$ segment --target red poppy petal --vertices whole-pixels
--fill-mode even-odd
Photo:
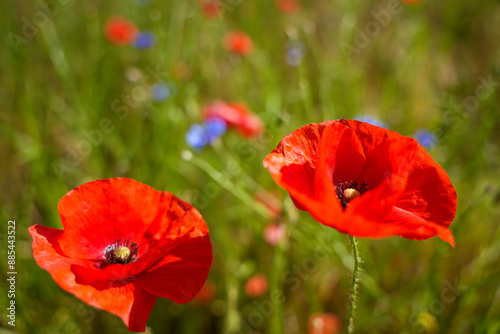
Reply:
[[[78,298],[87,303],[97,308],[102,309],[121,317],[124,322],[127,326],[132,325],[131,330],[140,331],[145,331],[145,324],[154,304],[154,300],[145,292],[141,292],[132,284],[115,286],[105,289],[99,290],[89,285],[77,284],[75,275],[70,268],[73,266],[80,266],[85,267],[89,265],[89,261],[76,258],[70,258],[61,254],[61,250],[58,246],[58,238],[63,234],[61,230],[35,225],[29,228],[29,232],[33,239],[33,252],[35,260],[41,268],[47,270],[58,285],[63,289],[73,294]]]
[[[279,177],[280,182],[276,181],[277,179],[274,180],[287,190],[290,188],[297,189],[301,189],[303,194],[311,197],[315,197],[314,180],[315,170],[310,167],[308,163],[304,165],[300,165],[296,164],[285,166],[281,169],[281,174],[279,174],[280,178]]]
[[[375,223],[372,227],[377,235],[372,236],[383,236],[382,232],[375,226],[382,226],[393,225],[394,229],[393,233],[410,239],[422,240],[438,235],[444,240],[454,245],[453,237],[450,231],[446,229],[453,220],[456,208],[456,193],[447,175],[417,143],[404,138],[409,142],[405,152],[392,145],[394,141],[387,142],[379,146],[396,155],[391,159],[378,159],[379,164],[368,161],[366,165],[370,165],[370,174],[378,170],[375,174],[384,175],[383,170],[390,171],[380,185],[350,203],[348,209],[353,215],[360,215],[371,218]],[[393,166],[382,167],[380,161],[392,161]],[[396,142],[399,146],[404,145],[403,139]],[[367,234],[370,227],[366,226],[363,233]],[[392,148],[387,147],[390,143]]]
[[[308,124],[298,129],[282,139],[278,145],[264,160],[264,167],[268,169],[272,175],[280,175],[282,167],[292,165],[305,165],[307,162],[312,169],[316,169],[317,152],[319,152],[320,148],[321,135],[326,125],[312,124]]]
[[[322,159],[326,159],[326,154],[321,155],[322,134],[326,124],[309,124],[299,129],[287,136],[279,143],[278,147],[265,158],[264,163],[264,167],[268,169],[276,183],[288,191],[299,209],[305,209],[316,217],[325,215],[334,216],[340,213],[341,208],[336,195],[333,191],[333,185],[331,181],[331,172],[326,167],[316,170],[317,165],[326,165],[318,163],[318,156]],[[324,200],[330,201],[330,205],[325,205]],[[328,148],[322,151],[327,153]],[[332,184],[329,188],[327,184]]]
[[[209,255],[210,257],[208,263],[205,257],[200,257],[199,262],[204,261],[202,265],[210,267],[212,257],[212,253],[210,241],[208,237],[208,228],[201,215],[196,209],[189,204],[175,197],[171,200],[171,206],[167,212],[168,224],[163,224],[162,227],[150,242],[151,246],[148,252],[140,256],[137,261],[131,264],[134,268],[134,276],[147,271],[152,271],[159,267],[169,263],[177,262],[183,259],[177,257],[175,249],[181,246],[185,243],[189,243],[193,247],[198,247],[199,252]],[[204,238],[208,238],[208,249]]]
[[[303,127],[296,131],[301,131],[301,135],[293,136],[289,135],[280,142],[277,148],[270,153],[264,160],[263,164],[270,172],[275,182],[284,188],[301,189],[302,193],[309,197],[314,197],[314,187],[315,161],[311,161],[309,157],[315,157],[319,147],[318,141],[320,136],[315,127]],[[313,145],[309,146],[307,140],[302,140],[302,136],[313,139],[309,142]],[[292,194],[291,195],[294,202],[300,202],[294,198]]]
[[[380,183],[378,186],[350,202],[346,210],[348,226],[347,233],[357,236],[370,237],[383,237],[395,234],[411,239],[422,240],[436,235],[453,245],[454,241],[451,232],[446,229],[453,219],[456,207],[455,192],[445,173],[414,140],[403,137],[401,139],[385,142],[374,148],[367,156],[366,169],[361,175],[359,179],[368,181],[368,185]],[[433,196],[426,193],[431,199],[432,206],[425,205],[426,209],[436,212],[435,216],[444,211],[447,215],[446,225],[438,226],[429,219],[430,213],[415,216],[410,212],[422,212],[422,202],[416,194],[421,192],[423,179],[428,182],[428,189],[437,193]],[[440,175],[433,178],[430,170],[435,170],[439,167]],[[354,220],[359,222],[360,217],[364,217],[363,225],[353,224]],[[410,211],[408,212],[394,207],[394,205],[404,207]],[[419,166],[431,166],[423,170],[414,168]],[[445,185],[443,192],[438,190]]]
[[[152,311],[157,298],[158,297],[140,288],[136,287],[133,293],[134,302],[131,308],[129,317],[128,322],[124,320],[124,321],[128,326],[129,331],[136,332],[146,332],[146,324]]]
[[[347,128],[342,126],[338,127],[336,123],[323,131],[319,149],[317,153],[317,160],[314,162],[316,166],[313,182],[314,186],[314,195],[317,200],[323,202],[325,206],[336,208],[336,211],[340,211],[340,205],[334,185],[333,178],[337,176],[337,172],[336,168],[338,159],[343,157],[330,153],[339,151],[339,145],[342,140],[332,140],[332,134],[335,130],[336,127],[339,132],[338,136],[343,138],[345,133],[349,132]],[[345,137],[349,137],[348,133]],[[343,170],[339,172],[343,174]],[[356,170],[356,168],[351,169]],[[358,172],[362,169],[360,168]]]
[[[335,122],[325,128],[322,134],[321,144],[321,148],[316,165],[316,173],[322,174],[326,172],[329,176],[330,182],[324,181],[318,178],[315,179],[315,188],[325,187],[319,183],[328,184],[329,189],[330,187],[334,193],[334,186],[340,182],[344,182],[357,180],[365,164],[365,154],[362,146],[353,130],[345,126],[339,122]]]
[[[452,234],[447,228],[451,223],[455,216],[457,201],[456,193],[445,171],[436,163],[432,159],[423,148],[419,148],[413,157],[414,164],[416,168],[411,172],[406,189],[384,221],[392,223],[398,222],[408,226],[421,224],[423,228],[410,228],[406,231],[402,231],[398,234],[406,238],[422,240],[433,236],[437,234],[440,238],[454,246],[454,240]]]
[[[254,114],[249,111],[247,106],[243,103],[228,103],[227,105],[231,107],[238,116],[234,118],[236,120],[231,124],[235,126],[240,134],[245,137],[252,137],[258,135],[262,132],[264,128],[264,124],[258,116]]]
[[[242,116],[242,110],[234,107],[234,104],[229,104],[222,101],[215,101],[204,106],[203,111],[203,117],[207,119],[208,118],[216,117],[225,120],[228,124],[233,125],[239,124]]]
[[[410,174],[407,186],[404,193],[395,206],[413,213],[426,220],[435,222],[444,227],[448,227],[454,219],[456,210],[457,200],[457,195],[446,172],[420,147],[415,153],[412,158],[414,162],[415,169]]]
[[[396,202],[404,190],[406,186],[408,174],[412,168],[410,157],[418,145],[415,141],[404,137],[396,141],[396,139],[384,142],[367,152],[365,168],[359,176],[359,182],[366,182],[369,190],[361,196],[351,201],[346,209],[346,213],[352,212],[353,215],[361,215],[366,219],[380,222]]]
[[[158,296],[170,299],[177,303],[186,303],[193,299],[200,290],[207,279],[212,259],[212,249],[209,237],[206,235],[201,237],[188,239],[169,251],[169,255],[178,258],[178,261],[172,262],[163,262],[155,266],[156,269],[140,275],[135,280],[136,284],[145,290]]]
[[[319,144],[320,134],[317,128],[312,126],[306,126],[297,130],[298,134],[293,133],[282,140],[276,149],[271,152],[264,160],[263,164],[270,172],[273,178],[280,186],[285,187],[283,183],[289,184],[293,188],[300,189],[309,196],[314,197],[314,177],[316,161],[311,158],[316,156],[316,152],[319,151]]]
[[[387,141],[374,148],[367,156],[366,169],[360,176],[360,180],[367,181],[369,189],[374,183],[376,187],[350,202],[346,210],[350,224],[347,232],[352,235],[370,237],[381,237],[393,235],[416,235],[415,229],[424,228],[428,222],[420,225],[412,224],[403,224],[399,221],[385,218],[392,210],[393,206],[398,202],[407,186],[408,180],[415,166],[415,154],[419,149],[418,143],[411,139],[403,137],[398,140]],[[366,220],[363,226],[356,226],[351,222],[362,217]],[[428,237],[436,235],[436,229],[432,229]]]
[[[454,246],[455,244],[454,238],[451,231],[437,223],[431,222],[428,221],[411,212],[402,209],[395,206],[389,213],[384,220],[385,223],[400,227],[393,234],[399,235],[405,238],[416,240],[423,240],[438,235],[443,240]]]
[[[345,126],[338,121],[325,128],[323,132],[321,149],[323,154],[327,156],[330,162],[324,161],[332,173],[331,178],[331,183],[336,185],[340,181],[346,182],[357,180],[365,164],[365,154],[363,147],[356,134],[351,128]],[[324,164],[320,163],[318,169]]]
[[[290,194],[290,199],[291,197],[292,201],[296,207],[300,210],[307,211],[307,208],[304,206],[296,199]]]
[[[247,114],[249,115],[246,115],[242,118],[240,126],[239,125],[238,130],[242,136],[247,137],[252,137],[258,135],[262,132],[264,127],[263,123],[257,115],[251,114]]]
[[[92,259],[101,259],[107,246],[118,240],[128,239],[140,245],[145,238],[157,233],[161,226],[169,223],[165,213],[172,204],[173,194],[158,191],[146,185],[131,179],[120,178],[93,181],[82,185],[72,190],[60,200],[58,208],[65,231],[59,240],[60,246],[67,256]]]
[[[295,169],[299,169],[297,164],[282,168],[283,174],[272,175],[276,183],[288,191],[293,201],[298,208],[302,210],[306,210],[319,221],[327,225],[331,224],[328,222],[339,221],[343,215],[342,208],[336,196],[334,198],[328,195],[331,190],[324,189],[324,193],[318,190],[318,195],[321,198],[315,198],[315,190],[307,190],[311,188],[304,185],[301,189],[300,182],[296,182],[298,180],[293,180],[289,174],[290,167],[294,166]],[[322,173],[317,175],[324,180],[330,181],[326,173]]]
[[[115,287],[119,287],[127,285],[133,282],[129,279],[130,275],[129,273],[131,268],[132,267],[120,264],[113,264],[101,269],[100,269],[92,265],[88,265],[84,266],[80,265],[71,265],[70,268],[75,277],[76,283],[83,285],[89,285],[99,290],[103,290]]]
[[[354,130],[360,142],[363,147],[363,152],[368,152],[373,151],[374,147],[378,146],[383,143],[390,140],[397,139],[406,138],[396,132],[388,130],[384,128],[372,125],[364,122],[353,120],[342,119],[334,122],[338,122]]]

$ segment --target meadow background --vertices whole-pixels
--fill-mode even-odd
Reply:
[[[4,38],[0,54],[0,221],[1,333],[128,333],[120,318],[91,307],[60,288],[34,261],[27,227],[37,224],[61,228],[56,203],[71,189],[90,180],[121,176],[136,179],[157,189],[169,191],[196,206],[208,224],[214,249],[214,261],[209,278],[216,290],[206,302],[181,305],[159,298],[147,324],[153,333],[307,333],[309,317],[316,312],[337,315],[344,330],[353,261],[347,236],[314,221],[307,213],[296,211],[287,194],[273,182],[261,161],[285,135],[308,123],[341,118],[377,117],[388,128],[410,137],[423,128],[435,134],[435,145],[427,150],[448,173],[458,193],[457,216],[451,227],[456,239],[455,249],[437,238],[417,242],[397,237],[378,240],[361,239],[359,245],[364,263],[355,321],[356,333],[500,333],[500,116],[500,1],[422,1],[411,4],[388,0],[372,1],[302,1],[298,12],[281,12],[271,0],[221,0],[224,9],[217,18],[205,17],[197,0],[134,0],[112,1],[83,0],[3,1],[0,5],[0,35]],[[213,144],[195,151],[184,140],[190,125],[201,122],[201,106],[214,100],[242,101],[265,122],[265,132],[251,141],[230,130]],[[113,45],[103,33],[106,22],[118,14],[155,35],[157,43],[146,49]],[[7,221],[16,219],[17,292],[16,328],[6,324]],[[254,51],[245,57],[229,53],[223,45],[227,32],[244,31],[253,39]],[[268,291],[259,297],[249,297],[244,288],[246,280],[259,272],[267,277]],[[283,203],[283,214],[274,219],[255,194],[271,193]],[[283,223],[288,234],[274,247],[262,236],[267,224]],[[149,94],[153,85],[166,84],[167,97],[157,101]],[[401,6],[400,10],[381,21],[380,12]]]

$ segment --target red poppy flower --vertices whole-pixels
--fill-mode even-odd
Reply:
[[[190,205],[167,192],[161,192],[134,180],[123,178],[115,178],[90,182],[73,189],[60,200],[58,208],[64,230],[35,225],[29,228],[32,237],[34,258],[40,267],[48,271],[59,286],[92,306],[108,311],[120,317],[131,331],[145,331],[147,321],[158,296],[170,299],[177,303],[186,303],[195,297],[207,278],[212,259],[212,250],[207,227],[199,212]]]
[[[228,125],[234,127],[243,137],[252,137],[261,134],[263,130],[263,123],[257,116],[249,111],[245,104],[241,103],[228,103],[221,101],[216,101],[204,106],[202,112],[204,119],[215,118],[219,118],[224,120]]]
[[[119,45],[129,44],[135,40],[139,32],[136,26],[130,21],[126,19],[119,17],[115,17],[108,21],[105,27],[105,32],[109,40],[113,43]]]
[[[225,45],[226,49],[234,53],[239,54],[243,56],[247,55],[251,52],[253,48],[253,44],[251,39],[246,33],[240,32],[232,32],[227,34],[225,40]]]
[[[298,11],[300,7],[300,2],[299,4],[298,0],[277,0],[276,3],[277,8],[284,12],[288,12],[289,13]]]
[[[217,0],[208,0],[210,1],[205,1],[201,3],[202,11],[203,15],[208,18],[214,18],[220,15],[222,11],[222,7],[221,6]]]
[[[329,313],[315,313],[310,316],[309,321],[309,334],[336,334],[340,332],[341,324],[339,319],[336,315]]]
[[[337,120],[304,126],[282,139],[277,148],[265,158],[264,165],[270,172],[276,183],[288,191],[297,207],[310,213],[320,222],[353,236],[366,237],[384,237],[396,235],[415,240],[422,240],[437,235],[454,246],[453,234],[447,229],[454,219],[456,208],[456,193],[446,173],[414,139],[402,136],[397,133],[363,122],[348,120]]]
[[[248,296],[253,298],[258,297],[266,293],[268,288],[268,283],[267,278],[265,274],[256,274],[248,279],[245,284],[245,292],[246,292]]]

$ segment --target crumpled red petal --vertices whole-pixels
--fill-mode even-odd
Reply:
[[[180,260],[170,262],[162,263],[153,270],[138,276],[135,281],[138,286],[149,292],[158,296],[170,299],[177,303],[186,303],[193,299],[201,289],[207,278],[212,256],[210,241],[207,235],[196,239],[191,239],[181,243],[176,247],[169,251],[169,255],[177,258]]]
[[[59,240],[60,246],[66,256],[93,259],[100,258],[104,249],[118,239],[129,239],[139,244],[143,243],[144,238],[149,234],[158,232],[151,230],[159,227],[167,219],[165,211],[172,199],[172,194],[165,192],[160,192],[149,186],[131,179],[123,178],[114,178],[93,181],[82,185],[70,191],[60,200],[58,209],[64,228],[63,234]]]

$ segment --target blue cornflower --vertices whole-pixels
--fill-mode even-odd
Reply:
[[[219,118],[208,118],[204,123],[207,134],[210,142],[211,142],[217,138],[225,133],[227,129],[227,123],[223,120]]]
[[[144,49],[149,48],[156,43],[156,39],[153,33],[149,32],[140,32],[137,37],[133,42],[132,45],[139,49]]]
[[[195,149],[200,149],[207,145],[209,143],[208,138],[205,127],[203,125],[199,124],[193,124],[190,128],[186,134],[186,140],[189,145]]]
[[[166,83],[162,82],[163,83],[158,83],[152,86],[151,91],[151,98],[155,101],[161,101],[167,99],[172,94],[172,90],[170,86]]]
[[[189,145],[195,149],[201,149],[205,146],[214,142],[217,138],[225,133],[227,129],[227,125],[225,121],[221,119],[217,118],[211,118],[206,120],[203,124],[193,124],[188,131],[186,135],[186,140]]]
[[[436,146],[437,144],[437,137],[431,132],[425,129],[420,129],[415,132],[414,137],[419,143],[422,146],[428,149],[430,149]]]
[[[365,122],[372,125],[381,127],[387,129],[388,127],[386,123],[371,115],[359,115],[354,118],[354,119],[360,121]]]

